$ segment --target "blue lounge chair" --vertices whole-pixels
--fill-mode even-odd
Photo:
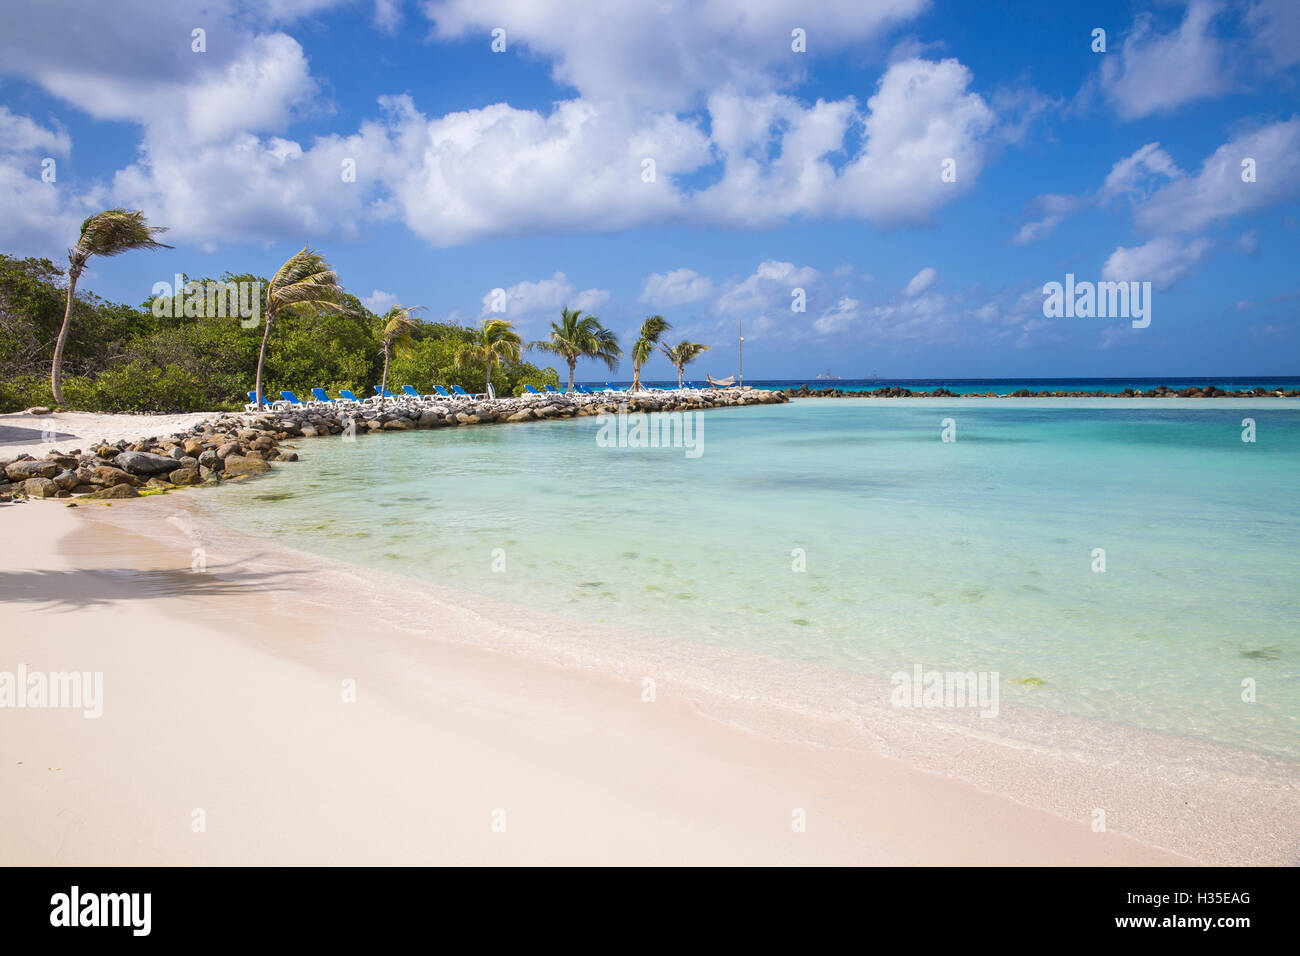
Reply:
[[[382,397],[384,399],[394,399],[398,398],[385,388],[381,389],[381,386],[373,386],[376,395],[370,400],[374,401]]]
[[[486,397],[485,393],[468,393],[458,385],[452,385],[452,391],[455,397],[466,399],[480,399]]]
[[[340,394],[345,401],[355,404],[363,404],[362,400],[357,398],[352,391],[345,389],[340,389]]]
[[[533,396],[540,396],[543,394],[538,391],[535,387],[530,384],[526,384],[524,387],[527,394]]]
[[[247,393],[249,401],[245,406],[245,412],[256,412],[258,407],[256,395],[252,390]],[[270,408],[272,404],[263,394],[261,405],[266,408]]]
[[[408,396],[417,400],[424,400],[432,397],[433,396],[421,395],[413,386],[405,385],[402,388],[404,393]]]
[[[282,390],[280,394],[285,403],[286,403],[290,406],[299,407],[304,406],[308,404],[298,399],[296,395],[290,391]]]
[[[318,387],[311,388],[312,393],[315,398],[317,403],[331,406],[336,404],[336,400],[330,398],[326,390]]]
[[[434,386],[436,397],[455,400],[458,396],[452,395],[444,386],[438,385]]]
[[[605,389],[606,393],[620,394],[627,390],[617,388],[607,381]]]
[[[548,384],[544,386],[547,394],[563,394],[559,391],[553,386]]]

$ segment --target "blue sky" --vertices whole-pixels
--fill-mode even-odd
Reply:
[[[574,0],[221,0],[103,5],[54,1],[10,11],[0,42],[0,251],[62,258],[85,214],[114,205],[143,209],[177,248],[93,262],[83,285],[110,299],[138,302],[175,273],[269,272],[305,242],[326,252],[345,285],[378,311],[393,302],[427,305],[427,316],[475,323],[488,314],[492,289],[505,290],[506,317],[535,339],[563,305],[588,309],[629,342],[644,315],[663,313],[681,336],[712,345],[695,374],[735,372],[737,320],[745,321],[745,377],[971,377],[1297,374],[1300,351],[1300,5],[1291,0],[979,5],[907,0],[794,0],[599,4]],[[1137,330],[1124,318],[1045,318],[1042,286],[1069,273],[1079,280],[1152,282],[1151,325]],[[648,377],[670,377],[666,359],[654,359]],[[505,52],[491,50],[496,28],[505,30]],[[1253,160],[1254,182],[1242,181],[1242,160]],[[1093,51],[1095,29],[1105,30],[1105,52]]]

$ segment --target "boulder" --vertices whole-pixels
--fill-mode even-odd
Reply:
[[[89,499],[94,499],[98,500],[107,499],[118,499],[139,497],[139,493],[134,487],[124,484],[121,484],[97,490],[86,496]]]
[[[6,467],[5,474],[9,480],[16,483],[39,477],[46,479],[52,479],[60,472],[60,467],[56,462],[47,460],[32,460],[30,461],[16,461]]]
[[[131,474],[143,476],[151,476],[176,469],[176,460],[168,456],[139,451],[129,451],[118,454],[114,460],[117,466]]]
[[[53,480],[43,477],[32,477],[25,480],[22,485],[22,491],[30,497],[39,498],[48,498],[55,497],[61,489]]]
[[[261,459],[241,456],[230,456],[225,459],[224,475],[228,478],[247,475],[252,476],[264,474],[271,470],[270,465]]]
[[[383,423],[383,430],[409,430],[412,426],[411,422],[403,418],[396,418]]]
[[[142,484],[142,479],[133,476],[121,469],[108,465],[100,465],[93,469],[90,475],[90,483],[102,486],[112,486],[120,484],[135,486]]]
[[[53,480],[60,490],[72,490],[80,483],[77,472],[72,470],[65,470],[57,475]]]
[[[169,474],[168,480],[175,485],[189,485],[198,484],[200,480],[199,467],[196,463],[189,465],[184,465]]]

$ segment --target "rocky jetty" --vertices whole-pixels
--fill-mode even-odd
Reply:
[[[1280,386],[1273,389],[1259,388],[1235,391],[1220,389],[1212,385],[1203,387],[1195,386],[1176,390],[1163,385],[1144,391],[1128,388],[1120,392],[1093,391],[1089,392],[1037,391],[1022,389],[1005,396],[990,392],[967,392],[955,393],[943,387],[930,391],[915,391],[898,385],[859,391],[830,388],[811,389],[805,384],[787,392],[789,397],[858,398],[983,398],[1011,397],[1016,398],[1123,398],[1127,397],[1166,398],[1246,398],[1269,397],[1300,397],[1300,390],[1287,390]]]
[[[12,460],[0,457],[0,502],[19,497],[48,498],[125,499],[166,492],[176,488],[209,485],[251,478],[271,472],[273,463],[299,460],[291,441],[345,433],[355,436],[394,431],[536,421],[628,412],[694,411],[722,407],[777,404],[789,401],[784,392],[747,389],[719,389],[700,392],[580,395],[552,395],[476,400],[423,401],[400,399],[360,405],[316,404],[252,414],[224,415],[169,435],[144,438],[137,441],[99,442],[86,450],[50,451],[40,458],[24,455]]]

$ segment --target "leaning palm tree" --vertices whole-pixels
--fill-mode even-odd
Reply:
[[[612,373],[616,369],[622,351],[613,332],[603,327],[597,317],[591,315],[583,316],[582,311],[563,308],[560,322],[551,322],[551,336],[549,340],[532,343],[530,347],[552,353],[566,360],[569,370],[568,391],[573,392],[576,363],[580,357],[592,358],[604,362]]]
[[[667,331],[671,329],[671,325],[660,315],[654,315],[646,318],[641,327],[638,339],[634,345],[631,352],[634,376],[631,390],[635,392],[641,390],[640,371],[643,365],[649,360],[660,337]]]
[[[131,250],[143,248],[172,248],[152,238],[157,234],[166,231],[166,227],[148,226],[143,212],[115,208],[92,215],[83,222],[78,243],[69,253],[69,280],[66,295],[65,313],[56,342],[52,361],[51,380],[53,399],[56,404],[63,404],[62,386],[62,367],[63,355],[70,330],[77,282],[91,256],[112,257]]]
[[[678,380],[678,388],[682,388],[684,370],[685,366],[694,360],[705,351],[709,350],[709,345],[684,341],[673,347],[664,345],[660,346],[661,350],[666,355],[677,370]]]
[[[381,410],[385,403],[387,392],[386,386],[391,354],[403,352],[413,344],[413,336],[418,326],[411,316],[412,311],[423,307],[394,305],[386,312],[382,340],[382,350],[384,363],[380,389],[380,404]]]
[[[255,399],[258,411],[262,408],[262,377],[267,346],[274,322],[285,312],[290,312],[303,305],[323,306],[341,312],[348,312],[347,308],[339,302],[343,291],[337,280],[337,275],[319,252],[305,247],[285,262],[267,286],[263,316],[264,332],[258,358],[255,386]]]
[[[522,354],[523,340],[508,321],[499,319],[485,321],[471,342],[461,345],[455,355],[455,365],[459,370],[474,362],[482,362],[486,367],[486,393],[492,396],[491,376],[493,367],[503,360],[518,361]]]

